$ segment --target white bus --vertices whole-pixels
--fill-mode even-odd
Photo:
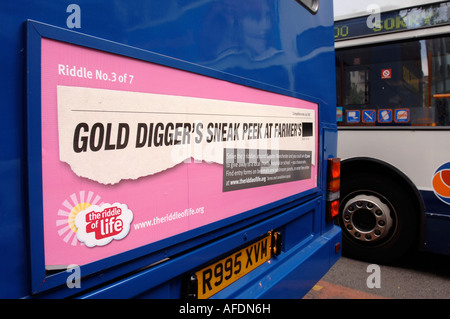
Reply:
[[[342,178],[339,223],[343,230],[343,253],[352,257],[380,263],[392,261],[411,250],[417,248],[436,253],[450,254],[450,36],[450,1],[401,1],[401,6],[385,5],[379,1],[356,1],[360,6],[359,10],[347,1],[335,1],[335,33],[337,96],[338,155],[342,160]],[[353,12],[346,12],[344,8],[352,8]]]

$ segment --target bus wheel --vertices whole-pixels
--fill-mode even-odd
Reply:
[[[417,235],[418,217],[417,210],[414,206],[409,194],[401,184],[395,179],[384,177],[379,174],[362,173],[351,176],[342,176],[340,212],[338,222],[342,229],[343,235],[343,254],[353,258],[379,263],[389,263],[402,256],[411,248]]]

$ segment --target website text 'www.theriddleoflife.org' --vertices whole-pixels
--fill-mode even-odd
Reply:
[[[172,222],[180,219],[199,214],[203,214],[204,212],[204,207],[200,207],[195,209],[191,208],[187,208],[183,211],[179,212],[168,213],[165,215],[161,217],[156,216],[152,219],[137,223],[134,224],[134,228],[135,230],[144,229],[144,228],[158,225],[168,222]]]

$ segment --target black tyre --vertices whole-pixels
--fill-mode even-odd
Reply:
[[[343,255],[353,258],[378,263],[387,263],[397,260],[410,250],[416,241],[418,234],[418,209],[414,204],[410,194],[404,184],[397,178],[384,174],[364,172],[342,176],[340,210],[338,222],[342,229],[343,237]]]

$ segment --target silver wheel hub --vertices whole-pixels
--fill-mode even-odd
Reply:
[[[345,230],[356,240],[367,242],[375,242],[387,236],[393,224],[391,216],[391,211],[389,207],[381,201],[378,197],[374,196],[361,194],[349,199],[343,210],[342,218]]]

